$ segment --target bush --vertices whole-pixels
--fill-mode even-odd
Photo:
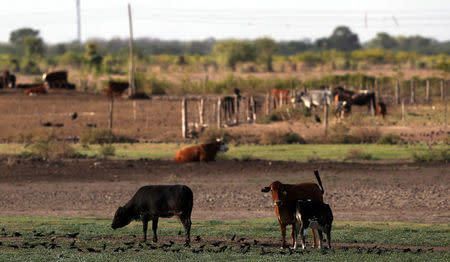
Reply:
[[[381,135],[381,134],[378,128],[359,128],[357,129],[352,131],[351,134],[354,138],[355,142],[362,143],[375,143],[380,139]]]
[[[43,158],[73,158],[78,156],[74,148],[67,143],[47,139],[43,139],[33,143],[30,147],[31,152],[28,152],[23,155],[35,156]]]
[[[393,145],[400,144],[404,144],[404,140],[397,134],[393,133],[389,133],[384,135],[378,139],[377,144],[388,144]]]
[[[106,157],[110,156],[114,156],[115,154],[115,147],[113,145],[109,144],[105,145],[102,145],[99,151],[99,155],[106,158]]]
[[[267,132],[264,132],[261,136],[261,143],[264,144],[274,145],[277,144],[304,144],[306,143],[304,139],[299,135],[296,133],[291,132],[275,131],[271,131]]]
[[[373,159],[372,155],[368,153],[365,152],[361,149],[349,148],[345,157],[345,158],[351,160],[369,160]]]
[[[443,143],[447,145],[450,145],[450,135],[449,134],[444,138]]]
[[[330,132],[328,136],[328,142],[334,144],[346,144],[357,143],[358,141],[355,137],[349,134],[350,130],[350,128],[344,124],[340,123],[336,124],[330,128]]]
[[[113,133],[110,129],[105,128],[101,128],[99,129],[90,129],[83,133],[80,139],[80,141],[83,145],[90,144],[102,144],[115,142],[115,137]]]
[[[214,142],[218,139],[222,139],[223,141],[227,143],[231,141],[232,140],[232,136],[230,134],[226,129],[208,128],[199,136],[199,141],[203,143],[210,143]]]
[[[441,150],[431,149],[426,151],[420,152],[413,152],[412,157],[414,162],[449,162],[450,160],[450,149],[443,149]]]

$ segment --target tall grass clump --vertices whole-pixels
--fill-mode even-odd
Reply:
[[[397,134],[393,133],[389,133],[382,136],[378,139],[377,144],[387,144],[391,145],[404,144],[405,141]]]
[[[90,129],[84,132],[81,137],[80,140],[81,144],[85,145],[90,144],[101,144],[110,143],[114,141],[115,137],[112,131],[112,130],[105,128],[100,128],[98,129]]]
[[[306,144],[306,141],[298,134],[293,132],[275,131],[267,131],[269,132],[264,132],[261,136],[261,140],[259,141],[263,144],[275,145],[276,144]]]
[[[211,128],[207,128],[204,132],[200,134],[199,139],[200,142],[205,143],[212,143],[220,139],[228,143],[229,142],[231,141],[233,137],[231,135],[226,129]]]
[[[352,160],[369,160],[373,159],[372,155],[363,151],[362,149],[349,148],[346,154],[345,159]]]
[[[413,161],[416,162],[444,162],[448,163],[450,160],[450,149],[446,148],[447,149],[432,149],[430,148],[429,150],[420,152],[421,151],[413,152],[412,157]]]
[[[65,142],[60,142],[55,140],[47,139],[42,139],[30,145],[30,151],[25,153],[25,155],[29,155],[44,158],[72,158],[80,156],[73,147],[69,144]]]

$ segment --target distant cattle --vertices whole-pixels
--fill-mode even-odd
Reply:
[[[332,101],[332,95],[330,91],[326,90],[311,90],[305,93],[301,93],[300,97],[301,103],[302,101],[306,108],[310,109],[313,107],[319,107],[319,106],[327,104],[327,105],[331,105]]]
[[[271,90],[271,94],[273,106],[273,108],[281,107],[280,106],[288,104],[290,100],[290,95],[289,90],[279,89],[273,89]]]
[[[306,235],[306,230],[309,226],[313,231],[317,230],[319,237],[319,248],[322,248],[323,237],[322,232],[324,232],[327,236],[328,248],[331,249],[331,230],[333,219],[333,215],[331,209],[329,205],[319,201],[313,201],[309,199],[307,200],[298,200],[296,206],[296,211],[295,215],[296,219],[296,231],[294,235],[295,236],[294,249],[298,248],[297,247],[298,241],[298,234],[300,231],[301,237],[302,248],[305,249],[306,247],[305,237]]]
[[[324,191],[318,171],[316,169],[314,173],[319,184],[308,182],[297,184],[283,184],[278,181],[273,182],[267,187],[261,189],[262,192],[271,192],[273,203],[282,234],[282,243],[281,248],[285,248],[286,244],[286,229],[287,225],[292,225],[292,229],[291,234],[293,245],[295,244],[295,239],[296,221],[295,217],[296,205],[296,201],[310,199],[317,201],[323,202],[323,197]],[[312,231],[313,235],[314,246],[316,246],[316,241],[314,231]]]
[[[118,208],[114,216],[111,228],[115,229],[123,227],[127,225],[134,220],[138,221],[141,220],[143,224],[144,242],[147,240],[147,234],[148,222],[152,219],[153,242],[157,242],[157,228],[159,216],[165,218],[176,216],[181,220],[185,230],[185,246],[189,245],[190,241],[191,216],[193,204],[193,193],[190,188],[184,185],[148,185],[140,188],[128,203],[123,206]]]
[[[114,97],[112,96],[121,97],[125,90],[129,87],[129,83],[127,82],[109,81],[107,84],[106,90],[105,90],[108,97]]]
[[[3,70],[1,76],[1,87],[3,88],[7,88],[9,87],[10,77],[10,72],[7,70]]]
[[[216,142],[204,144],[185,147],[181,148],[175,153],[174,157],[177,162],[181,162],[208,161],[214,161],[217,153],[220,152],[225,152],[229,149],[225,142],[221,140],[217,140]]]
[[[385,103],[383,102],[378,102],[376,106],[376,111],[378,116],[380,116],[384,119],[387,113],[387,108]]]
[[[52,72],[44,73],[42,79],[43,77],[43,81],[48,82],[49,86],[49,88],[68,88],[68,75],[67,71],[54,71]]]
[[[346,108],[344,109],[350,113],[352,105],[363,106],[367,106],[369,111],[374,115],[376,114],[375,93],[367,90],[362,90],[358,92],[350,91],[352,90],[347,90],[342,87],[338,86],[333,89],[333,94],[335,104],[338,105],[340,101]],[[338,112],[336,110],[336,115]]]
[[[24,94],[29,96],[46,94],[49,88],[49,86],[47,82],[46,82],[39,84],[29,85],[25,91],[24,90]]]

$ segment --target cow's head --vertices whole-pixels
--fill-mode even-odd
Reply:
[[[119,207],[116,212],[114,216],[113,221],[111,225],[112,229],[115,229],[123,227],[129,224],[132,220],[132,216],[128,213],[126,208],[124,207]]]
[[[216,143],[217,143],[219,148],[218,151],[219,152],[224,152],[228,151],[229,148],[228,147],[225,142],[226,141],[221,140],[223,139],[218,138],[217,140],[216,138]]]
[[[281,183],[282,182],[276,181],[275,181],[267,187],[262,188],[261,191],[263,192],[267,192],[271,191],[272,194],[273,204],[278,207],[282,205],[284,200],[286,199],[288,193],[287,190],[286,186]]]

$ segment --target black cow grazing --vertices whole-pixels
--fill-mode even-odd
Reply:
[[[45,81],[49,83],[50,88],[66,88],[68,81],[68,75],[67,71],[54,71],[52,72],[44,73],[43,76],[43,81]]]
[[[117,208],[111,227],[115,229],[123,227],[127,225],[133,220],[141,220],[143,223],[144,243],[147,238],[147,229],[149,220],[152,220],[153,242],[157,242],[157,227],[159,217],[169,218],[175,215],[180,219],[184,227],[186,239],[185,242],[185,246],[189,246],[190,240],[191,215],[193,204],[193,194],[191,189],[184,185],[149,185],[140,188],[129,202],[125,206]]]
[[[331,229],[332,225],[333,217],[332,211],[329,205],[319,201],[307,200],[298,200],[297,202],[295,216],[296,230],[294,234],[294,249],[297,248],[298,240],[298,233],[300,232],[302,235],[301,240],[303,249],[307,248],[305,240],[306,230],[309,226],[313,230],[317,230],[319,235],[319,248],[323,247],[322,246],[323,238],[322,232],[325,232],[327,236],[328,248],[331,249]]]

